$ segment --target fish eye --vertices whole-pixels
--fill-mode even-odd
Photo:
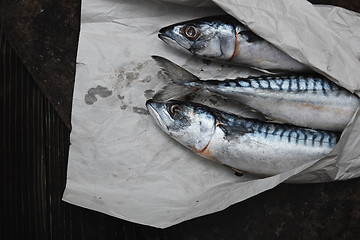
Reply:
[[[176,118],[181,114],[181,112],[182,108],[179,105],[175,104],[171,106],[170,109],[169,114],[170,112],[171,117]]]
[[[185,36],[190,40],[194,40],[195,39],[199,36],[199,32],[195,26],[189,25],[191,26],[186,26],[184,32]]]

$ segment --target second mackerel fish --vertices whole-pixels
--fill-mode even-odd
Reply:
[[[273,75],[257,77],[239,78],[220,81],[221,80],[201,80],[196,76],[170,61],[164,58],[157,56],[152,57],[162,68],[171,81],[178,85],[186,87],[191,91],[202,89],[218,94],[230,99],[238,101],[259,112],[265,115],[272,120],[309,128],[334,131],[342,131],[346,126],[357,109],[360,105],[360,98],[354,94],[334,83],[321,75]]]

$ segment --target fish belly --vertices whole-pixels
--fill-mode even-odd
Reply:
[[[299,140],[291,139],[290,142],[286,136],[281,138],[274,136],[262,134],[239,134],[236,136],[229,136],[220,129],[217,129],[208,147],[208,152],[211,152],[213,158],[225,165],[253,174],[266,176],[278,174],[295,168],[309,162],[325,156],[331,151],[332,147],[326,144],[322,145],[313,144],[308,140],[309,144],[305,144],[303,140]]]
[[[227,86],[207,86],[208,90],[219,94],[239,102],[269,117],[270,119],[284,123],[288,123],[303,127],[333,131],[342,131],[346,126],[356,111],[360,104],[360,99],[353,94],[342,90],[324,93],[320,92],[314,93],[310,91],[296,91],[278,90],[255,88],[247,88],[236,86],[234,81]]]
[[[299,126],[316,129],[335,131],[342,131],[348,123],[359,105],[358,99],[354,98],[323,96],[315,96],[312,94],[299,94],[295,96],[290,96],[287,98],[280,98],[276,96],[270,96],[265,98],[252,96],[247,102],[248,106],[261,112],[276,121],[293,124]]]

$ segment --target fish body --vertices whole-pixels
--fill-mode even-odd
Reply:
[[[318,129],[334,131],[342,131],[346,126],[359,106],[360,106],[360,98],[347,90],[337,85],[323,76],[315,74],[309,75],[304,74],[290,75],[274,75],[255,77],[230,79],[221,81],[215,80],[200,80],[195,76],[179,66],[161,57],[153,58],[159,63],[172,81],[177,84],[188,87],[190,89],[205,89],[242,103],[276,121],[288,123],[304,127]]]
[[[159,38],[170,45],[176,48],[201,57],[207,59],[268,70],[300,72],[309,72],[310,70],[307,66],[297,61],[262,38],[254,33],[249,28],[230,16],[226,15],[221,16],[207,17],[174,24],[160,29]]]
[[[188,148],[200,155],[216,162],[226,165],[244,172],[265,176],[275,175],[292,169],[314,160],[321,158],[329,154],[338,141],[340,136],[336,132],[313,130],[289,125],[263,122],[251,119],[248,119],[214,109],[201,104],[178,101],[156,102],[149,100],[146,105],[150,113],[163,131],[176,140]]]

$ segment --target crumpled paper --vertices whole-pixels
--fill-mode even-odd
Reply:
[[[283,182],[312,182],[341,180],[360,176],[360,110],[356,113],[343,133],[340,141],[328,156],[275,176],[264,178],[249,175],[235,176],[231,169],[202,158],[174,141],[159,129],[145,108],[145,101],[150,98],[168,82],[150,56],[159,55],[171,60],[204,79],[255,75],[260,73],[250,69],[204,62],[200,59],[180,52],[168,46],[157,38],[158,29],[166,25],[194,18],[225,13],[211,1],[182,1],[185,5],[159,1],[131,0],[83,0],[81,12],[81,22],[73,103],[71,142],[69,157],[67,182],[63,197],[64,201],[137,223],[163,228],[200,216],[218,211],[274,187]],[[359,53],[360,19],[359,14],[339,8],[324,6],[315,7],[304,0],[251,1],[241,0],[213,1],[263,37],[293,57],[305,63],[351,91],[359,93],[360,64],[356,57]]]

